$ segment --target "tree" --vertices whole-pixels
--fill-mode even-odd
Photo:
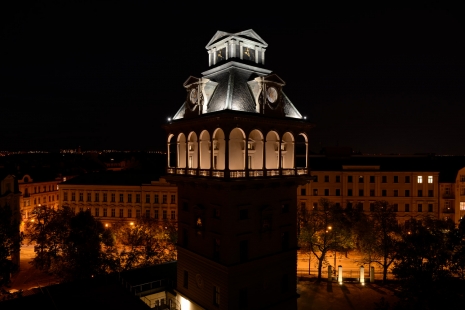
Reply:
[[[396,260],[394,264],[393,272],[397,279],[401,280],[401,287],[398,295],[401,299],[404,308],[413,309],[436,309],[456,306],[464,303],[464,281],[454,276],[452,265],[452,259],[454,255],[454,240],[452,236],[455,230],[453,221],[436,220],[427,218],[423,223],[412,221],[412,229],[403,234],[403,239],[399,244]]]
[[[175,245],[177,241],[177,232],[176,225],[167,221],[161,222],[153,218],[141,217],[132,225],[119,227],[116,231],[118,242],[123,245],[123,250],[119,253],[121,268],[124,270],[153,265],[175,260],[177,256]]]
[[[359,242],[358,244],[364,256],[364,261],[370,263],[376,263],[380,265],[383,270],[383,282],[387,281],[387,273],[395,258],[397,249],[397,245],[400,240],[400,229],[397,222],[396,215],[391,205],[386,201],[376,201],[374,204],[374,208],[368,217],[362,220],[360,227],[360,231],[357,233]]]
[[[339,206],[332,203],[325,199],[320,199],[319,204],[319,209],[310,211],[303,215],[301,221],[302,226],[300,231],[299,240],[301,248],[306,249],[316,257],[318,262],[318,281],[321,281],[321,272],[323,264],[326,259],[326,254],[330,251],[345,251],[353,247],[353,236],[350,227],[350,219],[347,212]]]
[[[450,231],[450,237],[454,247],[451,260],[451,264],[450,268],[454,275],[462,280],[465,280],[465,220],[461,219],[458,228]]]
[[[0,207],[0,287],[10,284],[10,274],[18,269],[17,265],[13,263],[11,257],[17,253],[19,253],[22,238],[19,232],[19,222],[14,219],[11,208],[7,205]]]
[[[114,240],[109,230],[104,228],[102,223],[98,221],[87,211],[76,214],[69,208],[65,207],[55,210],[45,207],[39,207],[34,210],[35,220],[29,222],[27,237],[36,244],[35,249],[37,254],[31,263],[37,268],[51,273],[66,281],[84,279],[116,269]]]

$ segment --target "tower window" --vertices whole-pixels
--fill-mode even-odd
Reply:
[[[248,209],[243,209],[241,210],[240,211],[239,217],[241,221],[242,220],[243,220],[248,218]]]
[[[240,241],[240,262],[244,262],[248,260],[248,240],[244,240]]]
[[[286,293],[288,291],[289,287],[289,281],[287,273],[286,275],[283,275],[281,279],[281,293]]]
[[[188,289],[188,271],[184,270],[183,285],[184,288]]]
[[[187,248],[188,246],[188,231],[187,229],[183,229],[183,235],[182,242],[183,246]]]
[[[281,240],[282,250],[284,251],[289,249],[289,232],[283,232],[281,235]]]

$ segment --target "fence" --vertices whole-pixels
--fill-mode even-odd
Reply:
[[[358,282],[360,279],[360,268],[346,268],[345,269],[343,265],[342,272],[343,282]],[[297,271],[297,276],[300,278],[318,278],[318,272],[317,268],[310,268],[310,274],[308,268],[299,268]],[[374,276],[375,281],[378,280],[383,280],[383,269],[375,267]],[[370,276],[370,271],[368,265],[364,265],[365,269],[364,274],[365,282],[369,282]],[[328,279],[328,268],[323,265],[321,273],[322,279]],[[332,277],[335,282],[338,275],[338,267],[332,269]],[[388,271],[387,276],[387,280],[395,280],[395,278],[391,271]]]

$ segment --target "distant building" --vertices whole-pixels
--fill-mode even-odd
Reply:
[[[366,212],[370,212],[375,201],[386,200],[394,207],[399,223],[408,227],[410,219],[422,220],[426,216],[443,219],[451,219],[457,223],[465,213],[465,167],[465,158],[459,157],[409,156],[351,156],[337,157],[321,155],[312,155],[310,159],[311,173],[315,180],[298,187],[297,194],[299,207],[311,210],[319,207],[318,202],[321,198],[325,198],[334,203],[346,207],[359,208]]]
[[[58,184],[67,179],[66,178],[60,177],[54,178],[48,177],[42,178],[38,177],[33,179],[30,174],[23,174],[25,175],[19,176],[18,183],[21,194],[20,203],[20,207],[23,220],[28,220],[35,207],[44,206],[56,209],[59,205]]]
[[[79,211],[90,210],[92,215],[108,225],[117,222],[131,222],[142,216],[150,217],[162,221],[166,220],[171,221],[177,221],[177,208],[178,204],[177,187],[168,183],[164,179],[160,179],[147,175],[111,171],[109,172],[85,174],[59,184],[59,202],[60,206],[69,206],[77,212]]]

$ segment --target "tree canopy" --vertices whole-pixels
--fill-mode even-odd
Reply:
[[[65,281],[81,279],[108,272],[115,267],[114,256],[115,251],[113,239],[109,230],[104,228],[103,224],[92,216],[88,210],[75,214],[69,207],[64,207],[57,210],[45,207],[39,207],[34,210],[35,216],[34,221],[29,221],[27,237],[30,241],[35,243],[36,256],[31,263],[37,268],[52,273]]]
[[[11,260],[12,256],[18,253],[20,248],[22,238],[19,232],[19,222],[14,219],[11,208],[7,205],[3,206],[0,206],[0,287],[1,287],[10,283],[10,274],[17,270],[18,266]]]

